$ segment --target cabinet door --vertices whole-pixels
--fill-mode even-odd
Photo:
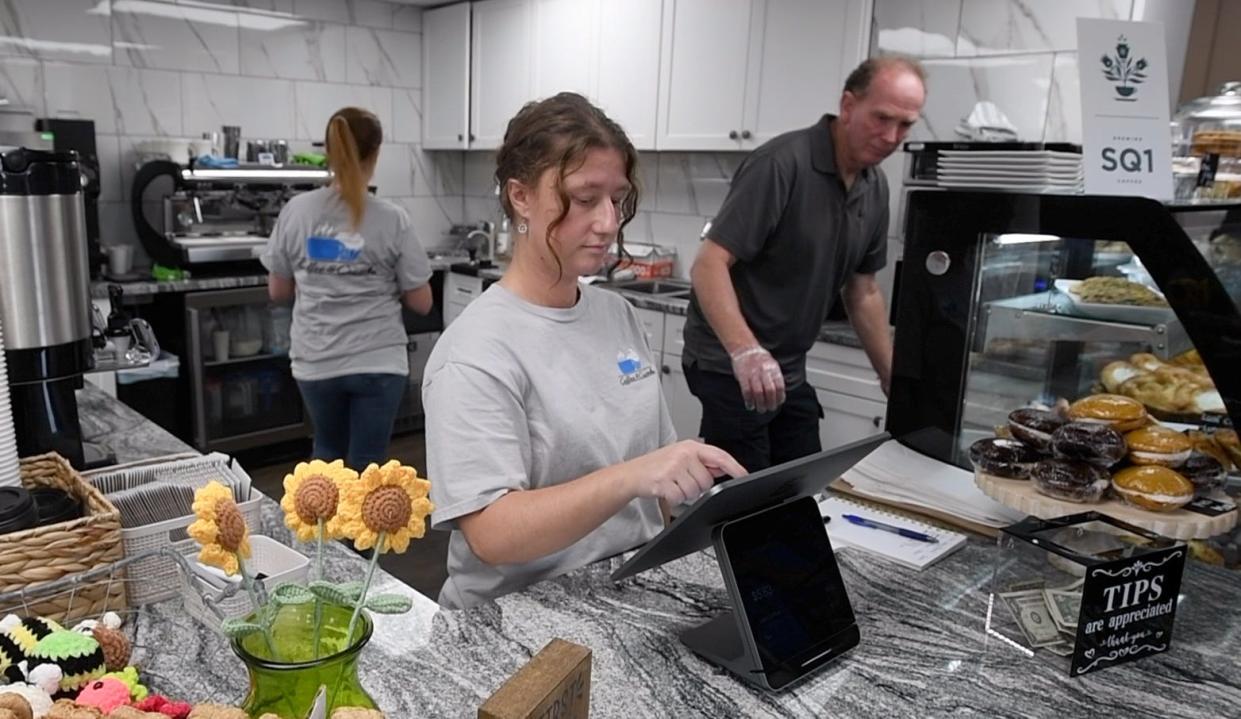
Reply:
[[[662,44],[659,110],[660,122],[657,134],[657,147],[661,150],[736,150],[740,148],[751,19],[752,0],[665,0],[663,11]]]
[[[882,431],[886,414],[886,405],[879,402],[816,389],[816,395],[824,411],[824,418],[820,423],[820,437],[823,448],[828,449],[871,436]]]
[[[531,0],[488,0],[472,4],[472,58],[470,84],[471,108],[471,130],[470,149],[495,149],[500,146],[508,122],[525,103],[532,99],[531,46]]]
[[[690,392],[684,373],[679,356],[665,356],[662,370],[663,388],[664,394],[678,439],[686,439],[699,437],[702,412],[701,402]]]
[[[644,309],[636,309],[635,311],[642,325],[645,336],[652,352],[652,361],[657,367],[661,361],[661,356],[663,349],[663,339],[665,316],[664,312]]]
[[[596,65],[594,61],[597,0],[535,0],[533,43],[530,51],[533,57],[533,89],[531,99],[543,99],[561,92],[574,92],[591,98],[595,85]]]
[[[597,82],[593,99],[611,118],[619,123],[638,150],[655,150],[660,78],[660,49],[663,0],[599,0],[596,47],[598,63]]]
[[[781,133],[810,126],[826,112],[836,113],[847,74],[866,57],[869,43],[869,0],[756,0],[755,19],[749,56],[743,129],[743,148],[751,149]]]
[[[470,3],[461,3],[423,12],[423,85],[424,89],[422,137],[424,149],[463,149],[468,147],[470,52]]]

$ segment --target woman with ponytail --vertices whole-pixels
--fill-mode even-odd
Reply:
[[[269,272],[269,295],[275,303],[294,302],[290,353],[291,367],[314,426],[314,457],[326,460],[342,459],[356,471],[385,459],[393,422],[406,390],[409,367],[401,306],[425,316],[432,309],[431,266],[403,208],[368,194],[382,141],[382,127],[374,113],[348,106],[332,115],[326,129],[326,151],[334,179],[332,185],[294,196],[282,210],[261,260]]]

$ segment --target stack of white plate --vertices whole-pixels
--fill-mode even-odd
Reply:
[[[1077,153],[1047,150],[941,150],[938,157],[937,184],[944,187],[983,189],[1003,188],[1029,192],[1052,192],[1069,193],[1081,191],[1083,182],[1081,155]]]
[[[18,459],[15,429],[12,415],[3,341],[3,328],[0,324],[0,486],[20,486],[20,470]]]

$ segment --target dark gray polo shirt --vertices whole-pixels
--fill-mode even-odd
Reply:
[[[873,274],[885,265],[889,216],[887,180],[879,167],[864,169],[847,192],[837,172],[829,124],[836,118],[827,114],[812,127],[780,135],[753,151],[737,170],[724,203],[712,222],[708,237],[737,257],[730,273],[743,316],[760,343],[780,362],[787,388],[796,387],[805,380],[805,355],[817,338],[831,304],[853,273]],[[684,362],[703,370],[732,374],[730,358],[704,316],[697,296],[692,293],[684,333]]]

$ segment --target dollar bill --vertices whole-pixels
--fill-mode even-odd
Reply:
[[[1012,614],[1027,643],[1032,647],[1040,647],[1062,642],[1061,633],[1050,612],[1042,591],[1033,589],[1010,593],[1001,593],[1001,598]]]
[[[1074,645],[1072,642],[1062,641],[1044,646],[1043,648],[1054,654],[1064,657],[1072,656],[1074,649]]]
[[[1063,631],[1068,632],[1076,630],[1081,607],[1081,593],[1073,590],[1048,589],[1043,591],[1044,599],[1055,624]]]
[[[1045,581],[1041,578],[1034,578],[1013,583],[1007,589],[1006,593],[1010,594],[1023,592],[1034,589],[1043,589],[1045,586]]]

